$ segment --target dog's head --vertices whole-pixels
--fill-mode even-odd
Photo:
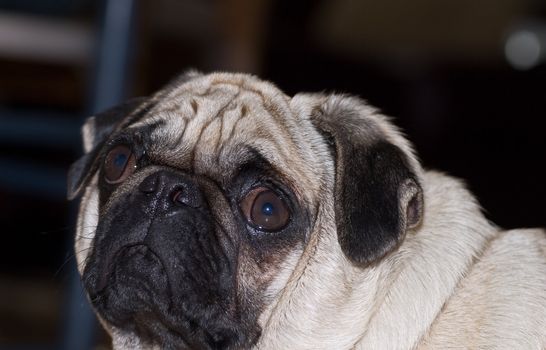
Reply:
[[[247,348],[257,343],[271,313],[289,280],[297,279],[310,259],[326,256],[325,249],[335,251],[352,266],[363,269],[373,265],[398,247],[407,230],[419,224],[423,208],[419,166],[408,144],[383,116],[357,98],[338,95],[299,94],[291,98],[270,84],[247,75],[231,74],[193,74],[183,76],[149,98],[133,100],[89,119],[83,129],[86,154],[72,166],[69,175],[69,199],[83,192],[76,239],[76,249],[80,272],[91,303],[119,347],[147,347],[157,345],[169,348],[220,349]],[[335,244],[325,248],[319,244],[327,236],[335,236]]]

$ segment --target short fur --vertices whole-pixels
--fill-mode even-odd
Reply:
[[[387,118],[358,98],[343,95],[299,94],[290,98],[271,84],[248,75],[223,73],[204,75],[193,72],[174,81],[152,97],[136,100],[88,120],[83,129],[85,156],[74,165],[69,174],[69,198],[82,194],[75,245],[79,270],[102,323],[112,336],[114,349],[158,349],[163,348],[226,349],[251,348],[264,349],[546,349],[546,231],[537,229],[504,231],[486,220],[474,198],[460,181],[440,173],[422,169],[409,143]],[[278,234],[258,232],[239,219],[238,203],[249,185],[265,177],[275,182],[286,197],[292,211],[291,223]],[[131,138],[126,142],[142,144],[142,159],[135,172],[118,186],[105,184],[101,169],[105,153],[120,136]],[[189,196],[182,209],[171,207],[168,186],[183,186]]]

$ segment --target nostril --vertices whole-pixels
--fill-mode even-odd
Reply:
[[[156,196],[166,205],[165,208],[173,206],[181,207],[188,206],[194,208],[199,208],[203,204],[203,200],[200,188],[192,179],[185,175],[167,171],[160,171],[145,177],[138,186],[139,193],[143,193],[148,197]]]
[[[174,204],[178,205],[182,205],[182,206],[187,204],[187,199],[185,198],[183,189],[179,188],[174,191],[173,190],[172,197],[171,197]]]
[[[158,185],[159,181],[158,176],[157,174],[154,174],[147,177],[143,180],[139,186],[139,190],[144,193],[148,194],[156,192],[158,189]]]
[[[202,199],[198,190],[190,183],[186,183],[182,185],[178,184],[171,192],[170,199],[174,205],[195,208],[200,208],[202,204]]]

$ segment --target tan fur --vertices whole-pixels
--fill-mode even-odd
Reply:
[[[546,233],[542,230],[521,230],[503,231],[486,220],[474,198],[460,181],[440,173],[422,170],[409,143],[387,118],[357,98],[340,95],[301,94],[290,98],[270,84],[247,75],[219,73],[200,77],[158,93],[152,98],[158,101],[147,117],[128,127],[134,128],[164,120],[169,127],[151,134],[158,148],[148,150],[152,156],[179,168],[219,180],[234,170],[233,160],[244,156],[240,145],[253,145],[278,169],[301,201],[317,212],[316,222],[305,246],[295,247],[275,268],[266,292],[267,306],[259,318],[262,334],[256,349],[546,349]],[[422,223],[407,234],[402,244],[378,263],[365,268],[355,266],[344,256],[337,239],[334,209],[334,160],[323,137],[312,124],[312,115],[318,106],[326,111],[342,104],[359,111],[362,122],[360,128],[369,128],[404,151],[418,175],[424,191],[424,215]],[[95,178],[86,189],[80,211],[76,244],[79,267],[82,271],[89,253],[99,213]],[[115,349],[149,349],[134,336],[111,329]],[[90,150],[93,121],[84,128],[86,151]],[[369,135],[368,131],[356,128],[354,132]]]

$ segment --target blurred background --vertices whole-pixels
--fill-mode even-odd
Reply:
[[[85,117],[130,97],[150,94],[177,74],[191,67],[204,71],[231,70],[255,73],[274,82],[290,95],[300,91],[338,91],[361,96],[393,117],[413,142],[426,168],[437,168],[464,179],[480,201],[490,219],[505,228],[546,226],[546,136],[546,2],[538,0],[359,0],[139,0],[55,0],[0,0],[0,230],[3,240],[0,246],[0,349],[109,349],[109,339],[96,325],[79,287],[71,245],[77,204],[65,201],[65,174],[69,164],[81,154],[79,128]]]

